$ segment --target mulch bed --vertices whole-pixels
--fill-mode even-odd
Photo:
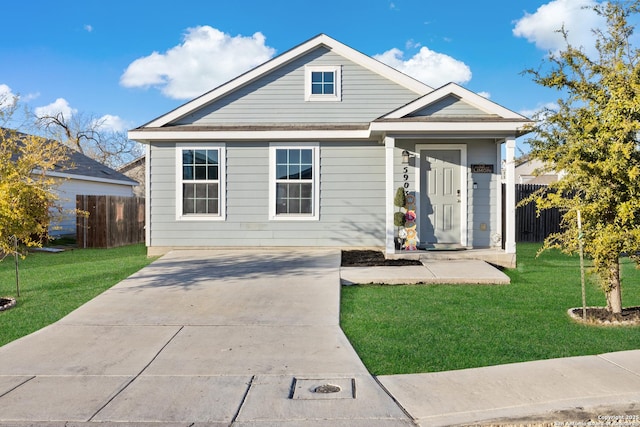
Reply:
[[[348,251],[342,251],[342,260],[341,267],[359,267],[382,266],[398,266],[421,265],[423,264],[418,260],[402,259],[386,259],[381,251],[371,250],[352,250]]]
[[[623,308],[621,315],[608,312],[605,307],[587,307],[586,312],[586,320],[583,319],[583,312],[582,308],[573,308],[569,310],[569,315],[575,320],[584,323],[607,325],[640,325],[640,307],[633,307]]]
[[[16,302],[15,298],[9,297],[0,297],[0,311],[8,310],[14,306],[15,306]]]

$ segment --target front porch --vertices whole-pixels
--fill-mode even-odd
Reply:
[[[388,251],[384,254],[387,259],[408,259],[419,260],[423,262],[449,260],[480,260],[502,268],[516,268],[516,252],[508,253],[499,247],[497,248],[486,248],[472,249],[460,248],[456,250],[418,250],[412,251],[400,250]]]

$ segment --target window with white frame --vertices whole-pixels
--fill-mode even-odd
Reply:
[[[214,218],[219,219],[224,217],[224,205],[221,195],[223,194],[224,174],[223,164],[224,154],[222,147],[208,147],[206,148],[182,148],[178,150],[178,157],[180,166],[178,174],[179,217],[184,219],[193,218]]]
[[[317,219],[318,213],[317,169],[319,154],[317,145],[311,146],[298,146],[292,147],[271,145],[270,160],[271,164],[270,169],[271,175],[270,190],[271,219]]]
[[[305,69],[305,101],[341,101],[341,66],[307,66]]]

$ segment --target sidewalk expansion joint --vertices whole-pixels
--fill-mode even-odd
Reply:
[[[124,385],[121,389],[115,392],[113,396],[92,415],[87,421],[90,422],[107,406],[118,396],[132,384],[136,379],[140,377],[145,370],[153,363],[162,352],[175,338],[179,333],[183,330],[184,326],[180,326],[180,328],[169,339],[156,353],[150,361],[135,375],[127,382]]]
[[[15,390],[32,380],[36,378],[36,376],[34,375],[11,388],[4,393],[0,394],[0,398],[4,397],[5,396]]]
[[[382,383],[377,376],[373,375],[371,376],[378,385],[392,400],[407,417],[411,420],[413,424],[418,425],[418,421],[392,394]]]
[[[252,386],[256,376],[254,374],[249,381],[247,385],[247,387],[239,405],[237,410],[232,419],[230,425],[232,425],[236,422],[239,415],[245,403],[250,390]]]
[[[637,372],[627,368],[613,361],[608,359],[602,355],[597,355],[597,357],[621,369],[630,373],[635,376],[640,377],[640,372]]]

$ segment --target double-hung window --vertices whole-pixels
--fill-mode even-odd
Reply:
[[[271,145],[270,150],[270,203],[271,219],[307,219],[311,220],[318,219],[318,205],[319,201],[318,186],[318,179],[319,147],[315,145],[287,146]]]
[[[341,101],[341,66],[305,66],[305,101]]]
[[[224,147],[212,147],[184,148],[178,149],[178,159],[179,163],[178,178],[178,217],[182,219],[224,219]]]

